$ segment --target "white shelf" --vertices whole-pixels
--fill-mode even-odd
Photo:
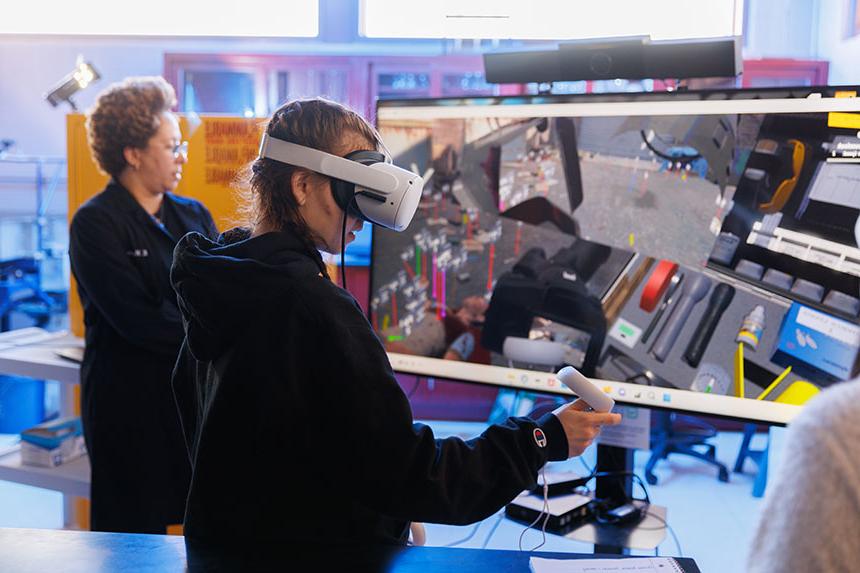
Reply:
[[[0,374],[24,376],[38,379],[51,380],[74,384],[79,383],[80,373],[80,365],[75,362],[61,358],[56,354],[57,350],[74,346],[83,347],[83,340],[71,335],[67,335],[48,342],[0,349]]]
[[[50,468],[22,465],[20,451],[14,451],[0,456],[0,480],[14,482],[32,486],[54,490],[65,494],[88,498],[90,486],[90,468],[88,456],[82,457],[54,468]]]

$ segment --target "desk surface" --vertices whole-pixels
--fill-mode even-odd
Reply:
[[[548,553],[430,547],[396,548],[392,547],[347,546],[334,541],[317,546],[280,543],[270,547],[221,545],[216,549],[185,543],[183,537],[84,532],[56,530],[0,529],[0,570],[27,573],[58,571],[70,573],[102,571],[117,572],[157,571],[161,573],[208,571],[291,570],[295,565],[316,566],[317,570],[330,570],[333,564],[349,564],[349,570],[396,572],[466,572],[485,573],[489,571],[528,572],[530,556],[561,559],[595,558],[594,554]],[[698,573],[699,569],[692,559],[678,559],[687,573]]]

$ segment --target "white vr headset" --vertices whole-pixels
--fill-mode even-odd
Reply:
[[[285,141],[263,134],[258,157],[272,159],[279,162],[303,168],[332,178],[331,187],[336,202],[341,209],[362,220],[397,231],[403,231],[410,223],[418,207],[424,184],[422,177],[392,164],[389,158],[380,152],[364,150],[354,152],[342,158],[319,150]]]

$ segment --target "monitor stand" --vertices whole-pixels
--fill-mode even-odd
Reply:
[[[666,518],[666,507],[651,505],[645,518],[638,523],[629,526],[619,525],[605,525],[594,522],[581,526],[565,537],[593,544],[595,553],[610,554],[626,554],[630,548],[643,549],[654,549],[666,538],[665,522]],[[634,450],[615,446],[598,445],[596,472],[634,472],[633,458]],[[622,505],[632,498],[633,478],[629,475],[622,477],[596,477],[596,498],[610,500],[613,505]]]

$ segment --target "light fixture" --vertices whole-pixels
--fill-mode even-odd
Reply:
[[[66,102],[71,106],[72,110],[77,111],[77,108],[71,96],[83,89],[101,77],[100,75],[90,63],[84,61],[82,56],[78,55],[75,69],[66,76],[53,88],[43,97],[55,108],[62,102]]]

